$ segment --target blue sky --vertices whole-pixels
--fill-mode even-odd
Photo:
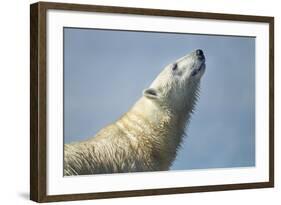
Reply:
[[[204,51],[206,58],[206,71],[201,81],[200,98],[197,105],[196,110],[186,131],[187,135],[175,161],[171,169],[176,170],[255,166],[255,38],[226,36],[179,34],[147,32],[117,31],[86,29],[64,28],[64,143],[86,139],[96,134],[100,129],[116,120],[133,105],[142,94],[142,90],[148,87],[153,80],[166,64],[170,63],[195,49],[199,48]]]

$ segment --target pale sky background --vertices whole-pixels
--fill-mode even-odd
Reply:
[[[112,31],[88,29],[64,28],[64,143],[86,139],[94,135],[102,128],[117,119],[133,105],[142,94],[142,90],[147,88],[163,67],[195,49],[199,48],[204,51],[206,58],[206,71],[201,80],[201,87],[200,98],[187,130],[187,136],[171,169],[175,170],[240,167],[255,166],[255,38],[244,37],[201,35],[122,31]]]

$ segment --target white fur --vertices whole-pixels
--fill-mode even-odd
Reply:
[[[205,70],[205,59],[199,58],[195,51],[166,66],[153,82],[150,87],[143,92],[143,96],[137,101],[133,107],[118,120],[99,131],[97,135],[85,141],[66,144],[64,148],[64,175],[76,175],[123,172],[154,171],[168,170],[175,158],[183,137],[185,128],[193,111],[198,94],[200,79]]]

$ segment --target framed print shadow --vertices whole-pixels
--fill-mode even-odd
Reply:
[[[30,112],[30,200],[44,202],[168,194],[274,187],[274,17],[272,17],[134,8],[40,2],[31,5],[30,18],[30,91],[31,97]]]

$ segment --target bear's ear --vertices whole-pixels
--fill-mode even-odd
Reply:
[[[156,89],[152,88],[147,88],[149,89],[145,89],[143,92],[143,95],[148,98],[152,99],[156,99],[159,98],[158,94]]]

